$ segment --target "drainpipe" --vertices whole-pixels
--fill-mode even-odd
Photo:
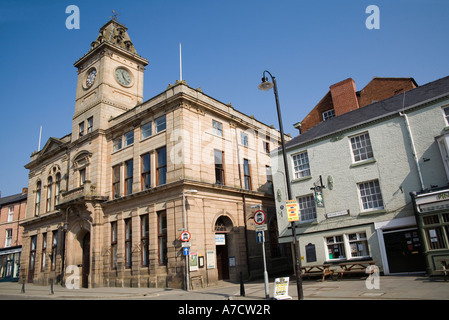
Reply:
[[[409,136],[412,149],[413,156],[416,164],[419,178],[421,186],[421,190],[422,192],[425,188],[422,175],[418,157],[417,158],[417,154],[415,146],[414,141],[409,122],[407,114],[400,112],[399,113],[400,116],[404,117],[405,122],[408,133]]]
[[[250,261],[249,256],[248,236],[247,233],[247,218],[246,201],[246,197],[244,192],[242,192],[243,209],[244,231],[245,240],[246,258],[247,268],[248,274],[248,278],[251,279]],[[241,173],[240,162],[239,147],[238,142],[238,138],[236,126],[234,127],[236,142],[235,140],[236,146],[236,150],[237,160],[239,179],[240,185],[240,189],[243,189],[243,185]]]
[[[68,212],[70,208],[70,206],[66,207],[65,222],[63,226],[62,248],[61,263],[61,274],[60,279],[61,277],[61,286],[65,286],[65,269],[66,249],[66,243],[68,224]]]

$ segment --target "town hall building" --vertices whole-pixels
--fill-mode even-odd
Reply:
[[[207,95],[199,88],[193,89],[184,81],[179,81],[151,99],[143,101],[143,79],[148,60],[138,55],[125,26],[113,19],[103,26],[88,52],[73,64],[78,72],[75,107],[71,133],[59,138],[50,138],[42,149],[33,153],[26,167],[29,171],[28,202],[23,228],[23,243],[20,268],[21,281],[45,285],[53,281],[64,284],[70,276],[78,276],[81,287],[123,286],[130,287],[174,287],[181,288],[212,285],[221,280],[237,281],[241,273],[245,278],[261,276],[263,272],[261,245],[256,243],[254,213],[261,208],[267,215],[265,232],[268,272],[291,271],[291,253],[289,245],[279,244],[270,160],[270,152],[280,146],[279,131]],[[180,235],[186,231],[189,239],[181,239]]]

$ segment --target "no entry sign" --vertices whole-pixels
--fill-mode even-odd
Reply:
[[[188,242],[190,240],[191,236],[190,232],[186,231],[185,231],[181,233],[180,237],[181,241],[186,242]]]
[[[254,221],[257,225],[261,225],[265,223],[266,217],[266,213],[264,211],[260,210],[258,210],[257,212],[256,210],[254,217]]]

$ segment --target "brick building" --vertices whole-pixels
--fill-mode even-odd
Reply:
[[[418,87],[339,115],[318,124],[286,143],[286,153],[289,167],[292,197],[297,201],[300,219],[296,224],[298,246],[304,258],[303,266],[330,264],[335,271],[340,272],[340,264],[373,261],[385,275],[416,273],[441,274],[442,262],[449,261],[449,134],[449,77],[445,77]],[[280,151],[272,153],[273,179],[277,200],[277,208],[280,242],[291,242],[292,238],[285,205],[285,175],[283,166],[275,167],[282,155]]]
[[[367,106],[374,102],[383,100],[398,94],[412,89],[418,86],[413,78],[393,78],[375,77],[361,90],[356,92],[356,86],[354,80],[350,78],[337,83],[330,86],[330,90],[310,112],[306,116],[302,121],[294,125],[302,134],[319,123],[336,116]]]
[[[193,89],[183,81],[179,81],[151,99],[143,102],[143,76],[148,60],[138,55],[125,26],[112,19],[102,27],[89,52],[75,62],[78,74],[75,108],[71,133],[61,138],[50,138],[41,151],[33,153],[26,167],[29,171],[29,202],[24,229],[24,243],[21,272],[29,283],[48,284],[51,279],[64,283],[68,272],[78,271],[82,287],[119,286],[186,287],[186,262],[180,236],[182,231],[190,231],[190,260],[195,263],[189,267],[191,284],[213,284],[222,279],[238,280],[241,271],[245,277],[263,275],[261,246],[256,243],[253,214],[260,206],[268,215],[267,255],[269,272],[291,269],[290,249],[277,243],[277,226],[273,195],[269,152],[280,145],[280,135],[278,131],[203,93],[200,88]]]
[[[23,229],[20,225],[20,223],[25,217],[27,201],[27,188],[23,188],[22,193],[0,198],[0,281],[17,281],[19,274],[19,265],[22,248],[22,233]]]

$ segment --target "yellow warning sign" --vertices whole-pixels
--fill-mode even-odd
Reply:
[[[289,223],[290,222],[299,221],[299,214],[298,205],[296,200],[286,200],[287,214]]]

